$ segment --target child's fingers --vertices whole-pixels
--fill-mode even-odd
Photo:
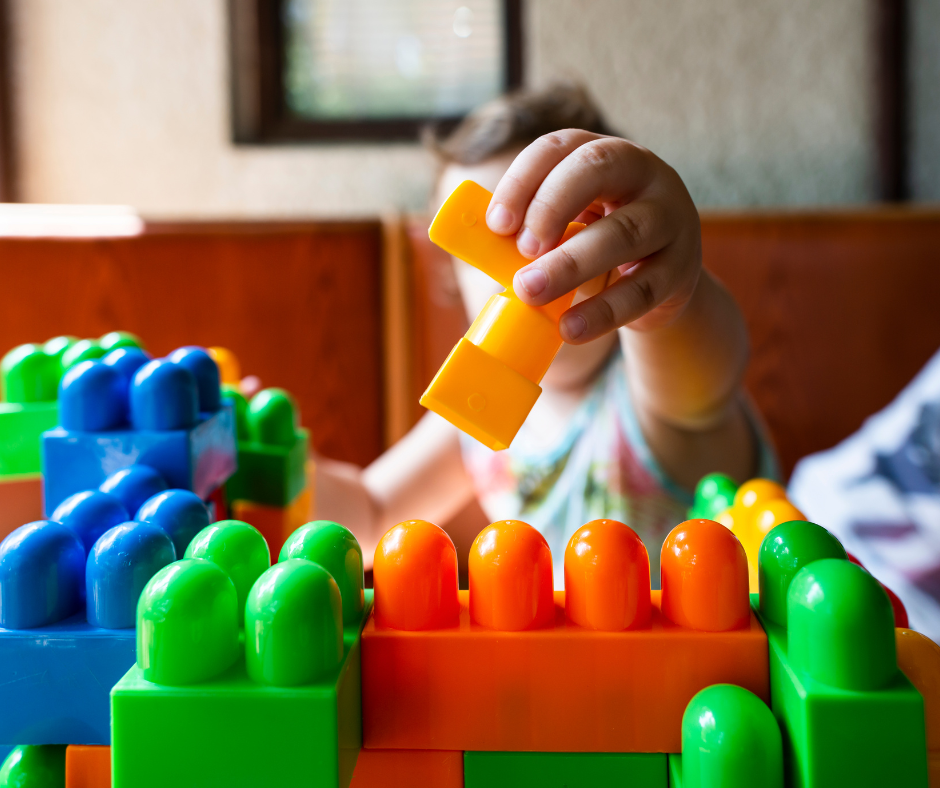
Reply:
[[[516,272],[513,282],[513,290],[522,301],[534,306],[543,305],[560,297],[595,277],[620,265],[648,257],[667,245],[674,234],[674,220],[661,202],[653,199],[640,199],[624,206],[596,221],[559,247]]]
[[[544,178],[529,203],[516,244],[522,254],[533,258],[546,253],[556,246],[570,221],[595,202],[606,205],[621,205],[637,198],[655,177],[657,160],[648,151],[626,140],[611,137],[594,139],[581,145],[555,166]]]
[[[517,232],[522,224],[527,207],[544,179],[558,163],[581,145],[599,138],[598,134],[577,129],[567,129],[542,136],[525,148],[515,159],[501,179],[490,202],[486,218],[489,229],[501,235],[508,235]]]

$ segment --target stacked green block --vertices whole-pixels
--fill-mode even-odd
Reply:
[[[772,710],[782,729],[787,784],[799,788],[849,785],[858,788],[892,785],[927,786],[927,765],[923,699],[897,666],[893,612],[890,601],[875,577],[846,559],[843,547],[824,529],[812,523],[792,522],[779,525],[764,538],[759,555],[759,617],[768,635]]]
[[[632,788],[667,788],[667,758],[666,754],[611,753],[475,752],[464,752],[464,788],[595,788],[599,786],[621,786]]]
[[[243,500],[271,506],[287,507],[307,486],[306,467],[309,439],[307,430],[300,428],[298,410],[292,397],[284,390],[273,388],[260,391],[248,402],[235,386],[224,386],[224,395],[235,401],[238,441],[238,469],[226,484],[226,497],[228,501]]]
[[[65,784],[65,745],[21,745],[14,748],[0,766],[0,788],[62,788]]]
[[[29,344],[21,345],[9,351],[0,363],[0,476],[41,473],[40,439],[43,432],[55,427],[58,422],[57,394],[60,380],[65,371],[81,361],[100,357],[114,349],[127,346],[142,347],[139,338],[126,332],[114,331],[96,340],[86,339],[80,340],[67,336],[56,337],[41,345]]]
[[[697,484],[692,508],[686,513],[689,519],[714,519],[722,512],[732,506],[738,486],[731,477],[721,473],[713,473],[705,476]]]
[[[138,606],[137,663],[112,690],[112,771],[114,788],[164,788],[169,785],[226,786],[297,786],[343,788],[349,785],[361,745],[360,631],[371,604],[371,592],[365,592],[361,548],[350,533],[335,523],[312,523],[296,531],[279,562],[268,569],[268,547],[259,531],[244,523],[227,521],[209,526],[194,538],[183,558],[160,571],[143,590]]]

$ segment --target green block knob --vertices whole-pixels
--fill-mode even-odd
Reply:
[[[291,534],[282,547],[279,558],[280,563],[295,558],[304,558],[322,566],[330,573],[338,585],[342,599],[344,624],[354,624],[361,620],[364,607],[364,568],[361,547],[353,534],[340,524],[330,521],[322,520],[305,524]]]
[[[141,349],[145,348],[139,337],[129,332],[123,331],[112,331],[102,336],[98,341],[99,346],[107,353],[112,350],[123,347],[133,347]]]
[[[63,373],[73,366],[83,361],[97,359],[103,357],[107,351],[101,346],[97,340],[89,339],[83,339],[76,342],[63,353],[61,357],[61,371]]]
[[[295,442],[298,424],[297,410],[293,400],[289,393],[281,389],[271,388],[260,391],[249,403],[247,416],[249,440],[263,444],[291,447]]]
[[[791,667],[826,685],[847,690],[869,691],[883,688],[895,678],[898,670],[893,612],[889,598],[875,578],[862,568],[846,560],[823,559],[804,566],[792,580],[788,593],[788,612],[787,648]]]
[[[693,507],[690,513],[690,517],[698,519],[712,519],[732,505],[738,486],[731,477],[721,473],[713,473],[705,476],[701,479],[696,487]]]
[[[48,355],[55,358],[61,366],[61,358],[65,351],[67,350],[78,341],[77,337],[62,335],[46,341],[43,346],[44,352]]]
[[[257,683],[282,687],[309,684],[337,669],[343,656],[342,605],[340,591],[334,579],[326,569],[308,560],[294,558],[277,564],[266,571],[256,582],[250,592],[246,608],[246,666],[249,677]]]
[[[777,723],[770,709],[753,693],[736,685],[720,684],[706,688],[695,695],[689,703],[682,717],[682,764],[683,788],[750,788],[757,785],[766,788],[783,788],[782,736]]]
[[[144,679],[155,683],[176,686],[195,684],[209,680],[225,672],[235,661],[239,652],[239,627],[237,593],[230,577],[215,563],[198,559],[183,559],[164,567],[146,585],[138,602],[137,617],[137,661]]]
[[[758,557],[758,574],[760,598],[760,612],[768,620],[781,626],[787,626],[787,594],[793,577],[806,565],[817,560],[829,558],[847,559],[846,552],[837,538],[824,528],[814,523],[802,521],[789,521],[776,526],[763,538]]]
[[[60,370],[55,358],[48,355],[40,345],[24,344],[9,351],[0,363],[0,378],[3,400],[12,403],[54,402],[57,398]]]
[[[237,385],[233,384],[221,384],[222,396],[232,401],[235,415],[237,440],[243,442],[249,440],[249,436],[247,416],[248,410],[248,401],[242,393]]]
[[[0,788],[65,788],[65,759],[66,745],[19,745],[10,752],[0,768]]]
[[[192,539],[185,552],[185,557],[203,559],[210,561],[222,568],[231,579],[237,592],[238,615],[239,625],[244,621],[245,607],[249,592],[256,581],[270,566],[270,552],[266,541],[261,533],[248,523],[235,520],[225,520],[207,526]]]

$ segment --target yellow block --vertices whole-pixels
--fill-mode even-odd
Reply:
[[[483,271],[505,287],[506,291],[491,298],[468,331],[451,353],[420,400],[422,405],[437,413],[471,436],[495,450],[507,449],[541,392],[539,383],[562,344],[557,321],[574,300],[574,291],[542,307],[531,307],[519,300],[512,290],[512,280],[516,271],[531,261],[519,254],[514,238],[493,233],[486,227],[485,216],[492,194],[472,181],[463,181],[440,208],[429,230],[430,239],[449,253]],[[570,223],[561,243],[583,229],[584,224]]]

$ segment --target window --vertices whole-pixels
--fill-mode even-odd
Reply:
[[[236,142],[270,142],[308,140],[367,140],[416,138],[420,128],[430,120],[450,125],[478,105],[521,83],[520,0],[230,0],[233,79],[233,123]]]

